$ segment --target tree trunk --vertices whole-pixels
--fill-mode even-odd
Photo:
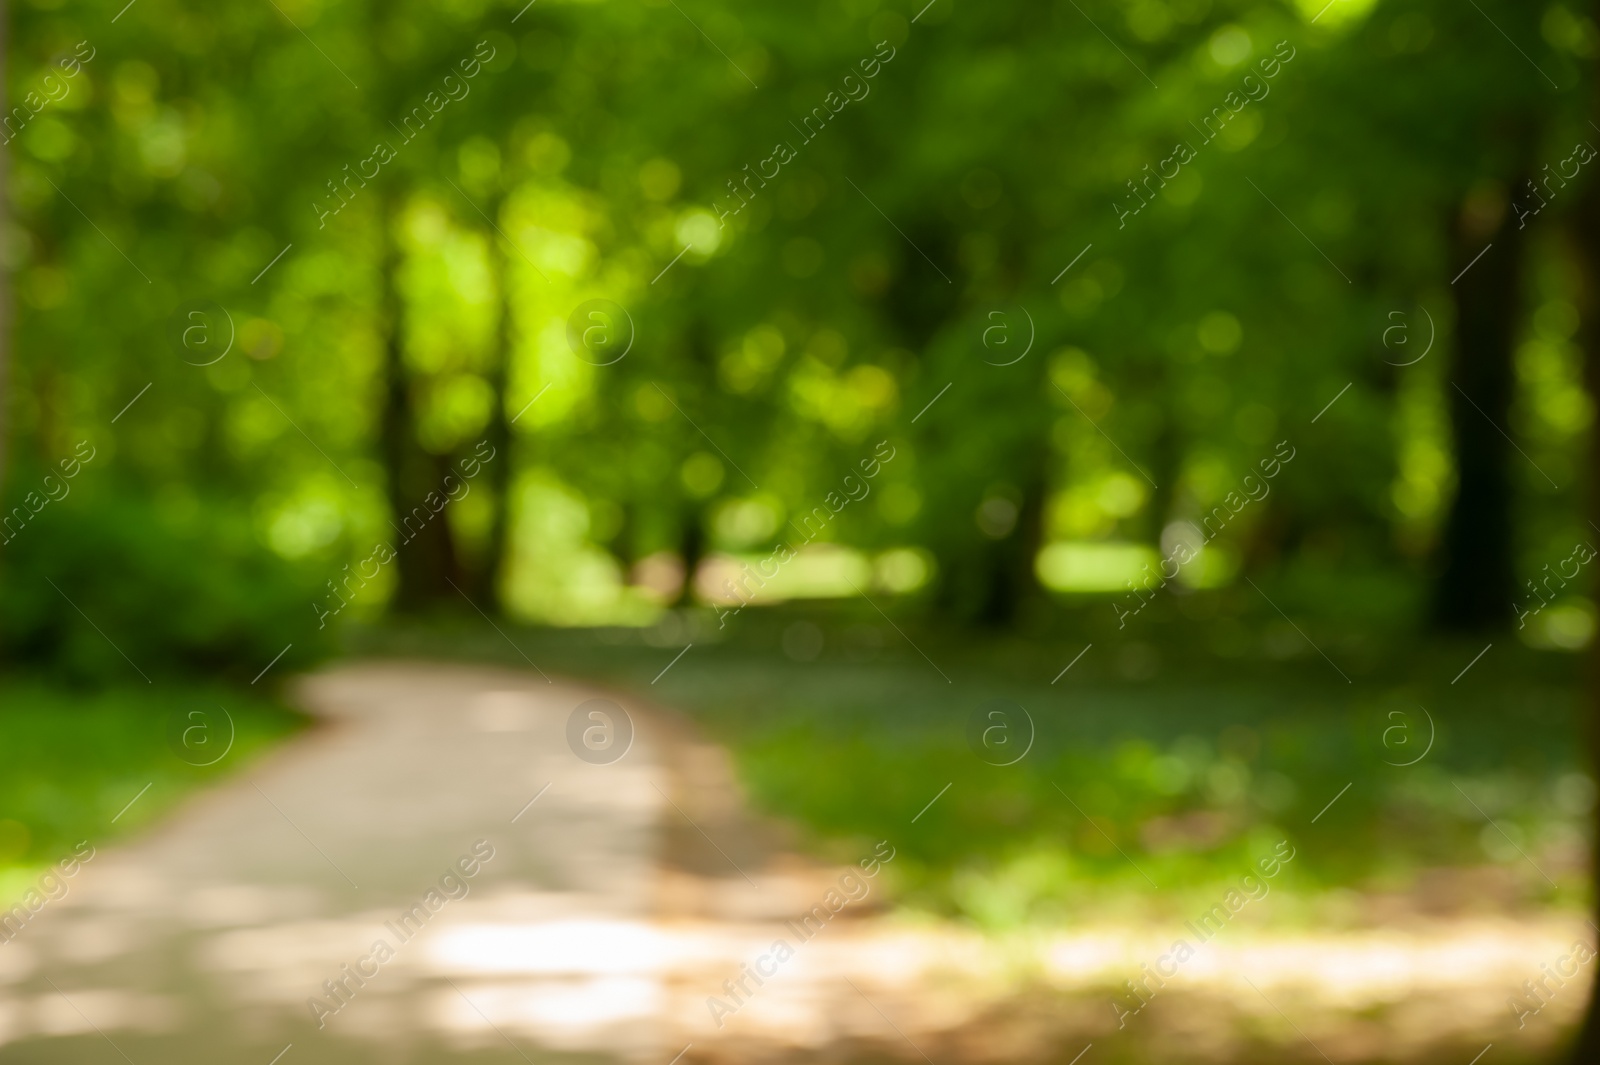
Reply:
[[[1519,302],[1523,237],[1503,192],[1468,197],[1454,232],[1453,270],[1460,275],[1451,288],[1455,309],[1455,357],[1448,397],[1459,480],[1441,544],[1445,562],[1433,595],[1436,625],[1452,632],[1503,629],[1511,620],[1514,585],[1511,458],[1510,418],[1513,390],[1513,345]]]
[[[1016,522],[1009,534],[986,543],[984,555],[988,573],[987,585],[976,619],[983,627],[1001,630],[1013,630],[1041,597],[1041,591],[1034,569],[1034,562],[1043,544],[1048,488],[1041,459],[1033,459],[1024,481]]]
[[[448,457],[429,454],[419,443],[411,394],[411,383],[404,359],[404,303],[398,287],[403,257],[395,236],[402,197],[393,196],[379,223],[384,227],[384,300],[388,328],[385,363],[386,391],[382,433],[398,570],[398,586],[393,604],[399,611],[414,611],[458,597],[450,582],[461,584],[465,579],[459,566],[447,515],[444,511],[445,476],[453,471]]]
[[[680,536],[680,551],[683,568],[683,582],[673,605],[679,607],[692,606],[696,599],[696,573],[704,556],[705,539],[698,506],[689,505],[684,508]]]

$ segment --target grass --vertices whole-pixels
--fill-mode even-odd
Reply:
[[[1578,755],[1580,691],[1576,658],[1500,644],[1460,676],[1482,645],[1435,644],[1314,630],[1317,644],[1274,617],[1187,618],[1176,611],[1141,619],[1137,640],[1089,615],[1066,615],[1059,630],[1030,639],[962,634],[894,622],[860,602],[750,611],[723,630],[708,611],[669,615],[653,629],[493,629],[470,617],[350,633],[351,652],[485,659],[605,682],[679,709],[731,750],[754,805],[796,826],[814,854],[849,862],[883,838],[897,847],[893,886],[902,905],[1000,930],[1115,913],[1134,919],[1165,918],[1211,904],[1285,840],[1296,854],[1273,887],[1285,887],[1274,919],[1298,924],[1362,920],[1350,897],[1427,897],[1434,908],[1580,907],[1589,896],[1585,847],[1596,789]],[[203,684],[73,691],[33,679],[0,684],[0,896],[11,896],[82,839],[98,845],[150,822],[207,781],[234,770],[303,724],[268,694]],[[237,731],[226,757],[202,767],[179,758],[186,727],[201,762],[224,707]],[[981,745],[995,705],[1005,706],[1017,745],[1033,734],[1024,757],[1000,766],[1018,746]]]
[[[74,846],[85,839],[96,848],[155,820],[204,783],[234,771],[303,725],[304,719],[272,699],[270,695],[196,682],[188,685],[134,685],[94,689],[73,689],[35,679],[10,679],[0,685],[0,899],[12,900],[30,887],[39,870],[71,854]],[[234,734],[232,745],[220,755],[231,717]],[[211,765],[189,765],[217,758]]]
[[[754,804],[800,827],[815,854],[848,861],[880,838],[898,847],[894,887],[903,905],[1001,930],[1121,912],[1134,920],[1173,916],[1216,901],[1284,840],[1296,854],[1273,886],[1289,888],[1273,913],[1287,923],[1360,922],[1371,908],[1351,900],[1411,897],[1415,906],[1485,912],[1588,904],[1586,847],[1595,789],[1578,754],[1579,681],[1574,657],[1498,645],[1460,683],[1451,681],[1483,646],[1317,635],[1335,665],[1278,618],[1197,627],[1186,617],[1150,618],[1139,641],[1082,623],[1047,639],[981,638],[896,625],[858,603],[746,612],[735,631],[719,630],[709,616],[672,617],[654,630],[507,630],[518,645],[471,621],[357,636],[358,651],[484,657],[604,681],[677,708],[731,749]],[[972,720],[996,699],[1025,707],[1036,728],[1031,750],[1012,766],[987,765],[971,747]],[[1094,646],[1063,676],[1060,671],[1090,642]],[[657,679],[663,668],[691,641],[694,647]]]

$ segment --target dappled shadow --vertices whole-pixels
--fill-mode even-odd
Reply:
[[[581,762],[566,745],[567,716],[596,691],[520,673],[462,666],[371,664],[341,668],[306,682],[301,699],[325,724],[248,773],[195,799],[162,827],[124,848],[104,850],[0,952],[0,1052],[13,1061],[243,1061],[380,1061],[510,1061],[564,1057],[649,1063],[770,1060],[1069,1061],[1089,1046],[1086,1061],[1464,1061],[1493,1041],[1496,1065],[1546,1052],[1582,1008],[1587,969],[1519,1030],[1506,997],[1587,931],[1579,919],[1443,920],[1343,934],[1269,934],[1243,919],[1197,951],[1139,1013],[1120,1018],[1112,1003],[1138,1004],[1123,983],[1168,950],[1182,928],[1112,927],[1041,929],[1027,936],[985,936],[950,924],[912,920],[884,907],[875,880],[796,857],[781,828],[748,817],[726,758],[672,715],[613,693],[639,726],[631,750],[612,765]]]

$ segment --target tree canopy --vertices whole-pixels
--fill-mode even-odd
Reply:
[[[639,3],[290,1],[203,9],[157,0],[90,12],[55,0],[23,0],[12,10],[10,143],[14,299],[0,627],[7,655],[109,675],[133,661],[251,673],[286,645],[310,657],[338,624],[395,610],[470,609],[553,624],[645,624],[671,605],[858,594],[955,625],[1029,626],[1081,607],[1114,622],[1161,587],[1214,596],[1264,581],[1277,604],[1351,626],[1511,628],[1541,646],[1580,647],[1595,627],[1581,583],[1531,586],[1593,532],[1581,513],[1591,419],[1581,330],[1592,311],[1584,210],[1596,151],[1589,74],[1597,27],[1582,8],[1405,0],[1146,0],[1033,7],[840,0],[794,8],[670,0]]]

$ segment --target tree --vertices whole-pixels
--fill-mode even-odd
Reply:
[[[1452,286],[1455,310],[1455,354],[1449,402],[1457,468],[1457,490],[1449,512],[1441,549],[1445,561],[1435,589],[1434,618],[1443,629],[1462,631],[1505,629],[1514,597],[1512,512],[1514,499],[1509,432],[1514,391],[1513,352],[1519,320],[1524,240],[1507,191],[1522,185],[1524,180],[1487,182],[1471,188],[1454,221],[1451,262],[1460,279]],[[1530,120],[1517,131],[1533,129]]]
[[[1569,235],[1578,260],[1580,275],[1580,340],[1584,353],[1585,384],[1592,401],[1600,397],[1600,179],[1590,172],[1577,206],[1570,217]],[[1581,738],[1590,758],[1590,773],[1600,777],[1600,641],[1596,642],[1589,653],[1587,701],[1590,713],[1579,717],[1587,734]],[[1591,983],[1589,1002],[1570,1057],[1574,1065],[1586,1065],[1600,1059],[1600,981]],[[1600,433],[1589,431],[1587,506],[1591,524],[1600,522]],[[1600,885],[1600,825],[1591,825],[1591,883]],[[1600,121],[1600,78],[1591,85],[1593,115]],[[1600,2],[1591,11],[1600,19]]]
[[[400,284],[403,254],[399,242],[403,197],[399,192],[390,194],[379,220],[385,252],[383,262],[385,353],[383,365],[385,401],[382,428],[387,490],[396,537],[395,546],[399,577],[394,603],[400,610],[418,610],[456,596],[452,583],[459,587],[467,578],[461,565],[448,519],[429,500],[440,498],[444,478],[450,471],[449,457],[435,454],[422,447],[418,432],[412,375],[407,366],[405,335],[406,310]]]
[[[8,266],[0,271],[0,498],[4,498],[4,490],[8,456],[10,393],[10,350],[12,334],[11,319],[11,270]],[[8,68],[6,60],[11,43],[10,21],[4,0],[0,0],[0,101],[6,98],[5,89]],[[9,218],[9,185],[7,171],[8,155],[0,156],[0,205],[4,205],[4,217]]]

